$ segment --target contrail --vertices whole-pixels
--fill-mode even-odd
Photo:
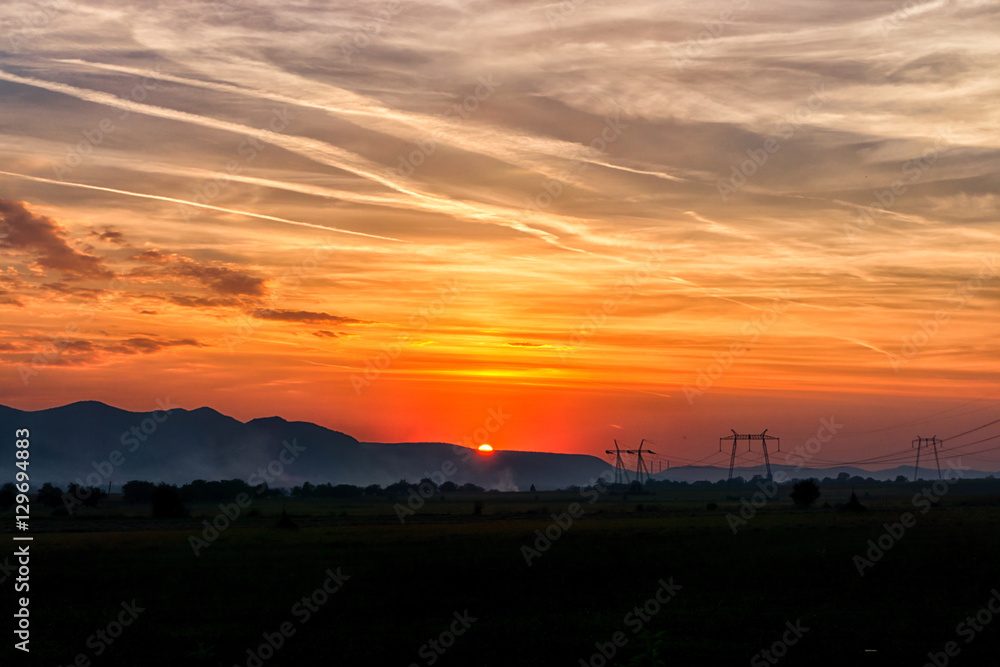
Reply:
[[[379,172],[379,168],[360,156],[323,141],[299,136],[282,134],[237,123],[123,99],[111,94],[31,77],[23,77],[0,70],[0,79],[64,94],[85,101],[142,114],[250,136],[257,136],[270,143],[318,163],[346,171],[380,184],[392,190],[410,196],[418,208],[463,219],[497,224],[531,235],[562,249],[587,254],[595,254],[584,250],[567,246],[554,234],[513,219],[515,212],[501,207],[446,199],[408,188]],[[546,216],[548,224],[558,227],[570,227],[564,222]]]
[[[9,176],[38,182],[119,194],[133,197],[156,200],[192,206],[206,209],[235,214],[293,225],[364,237],[397,242],[406,242],[401,239],[330,227],[273,216],[189,201],[170,197],[135,192],[111,188],[56,180],[16,173],[0,171],[0,175]]]

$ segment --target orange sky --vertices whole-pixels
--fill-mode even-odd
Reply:
[[[11,38],[0,56],[0,357],[4,362],[0,403],[33,410],[88,398],[143,411],[165,396],[187,409],[207,405],[242,419],[271,415],[314,421],[366,440],[471,440],[496,408],[511,415],[488,439],[497,448],[600,453],[618,436],[632,446],[645,436],[676,461],[701,460],[728,430],[775,432],[790,443],[806,440],[830,414],[845,419],[844,431],[828,446],[830,459],[855,459],[904,446],[916,435],[943,435],[985,422],[998,413],[1000,85],[1000,20],[990,2],[930,2],[902,15],[889,2],[841,3],[582,3],[563,16],[515,2],[441,4],[413,0],[383,14],[285,4],[249,7],[193,2],[152,13],[110,2],[61,3],[30,26],[21,21],[29,2],[4,3],[0,16]]]

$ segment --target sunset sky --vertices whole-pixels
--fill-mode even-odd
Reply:
[[[644,437],[674,466],[717,454],[719,435],[770,430],[788,450],[816,434],[824,418],[844,425],[819,458],[853,461],[908,447],[917,435],[946,437],[1000,417],[1000,13],[995,2],[574,1],[166,2],[6,1],[0,7],[0,353],[3,371],[0,404],[34,410],[90,398],[131,410],[153,410],[160,398],[190,409],[206,405],[243,420],[272,415],[315,422],[368,441],[474,441],[494,409],[508,415],[488,439],[497,448],[603,454],[614,438],[633,447]],[[983,469],[1000,469],[1000,452],[962,459]]]

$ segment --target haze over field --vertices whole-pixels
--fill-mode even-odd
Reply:
[[[819,457],[850,462],[906,448],[917,435],[948,437],[997,419],[1000,312],[1000,15],[994,2],[563,2],[210,3],[12,2],[0,4],[0,307],[1,404],[34,411],[89,398],[136,411],[153,411],[159,398],[190,409],[208,405],[243,421],[266,415],[313,422],[367,441],[490,442],[495,448],[604,455],[613,438],[632,446],[647,437],[666,459],[685,464],[710,456],[728,431],[775,433],[791,448],[816,435],[824,418],[842,425]],[[962,460],[977,469],[997,470],[997,453],[986,451]],[[491,409],[510,417],[488,430]]]

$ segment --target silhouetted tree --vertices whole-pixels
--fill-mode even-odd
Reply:
[[[95,486],[82,486],[74,482],[69,484],[65,495],[69,497],[62,500],[68,509],[73,505],[78,503],[88,507],[96,507],[99,502],[107,497],[107,493]]]
[[[908,478],[903,475],[899,475],[893,480],[897,483],[904,483],[908,482]]]
[[[530,487],[529,491],[532,492],[536,492],[536,489],[534,484],[531,484]]]
[[[385,495],[391,496],[402,495],[406,495],[408,492],[411,485],[404,479],[399,480],[401,481],[385,486]]]
[[[470,482],[462,485],[459,489],[461,492],[470,493],[484,493],[485,489],[482,487],[477,485]]]
[[[801,507],[808,507],[814,503],[820,496],[820,492],[819,487],[815,481],[811,479],[806,479],[795,483],[792,491],[790,495],[795,504]]]
[[[174,518],[187,516],[187,510],[184,508],[178,488],[173,485],[169,485],[165,483],[161,483],[153,489],[150,500],[152,508],[153,516],[157,518]]]
[[[451,481],[446,481],[440,485],[438,490],[442,492],[447,492],[449,493],[458,491],[459,489],[458,485]]]
[[[365,487],[364,492],[364,496],[379,496],[383,494],[383,490],[381,486],[377,484],[372,484]]]
[[[37,502],[46,507],[53,508],[60,506],[62,503],[63,490],[58,487],[53,486],[51,483],[47,482],[39,489],[37,496]]]
[[[123,500],[128,503],[137,504],[142,504],[150,502],[152,493],[156,486],[151,482],[146,481],[132,480],[123,485],[122,489],[123,493]]]
[[[292,495],[305,498],[312,497],[314,491],[316,487],[308,481],[300,486],[297,486],[292,489]]]
[[[5,510],[14,505],[16,497],[16,488],[13,483],[9,482],[0,487],[0,510]]]

